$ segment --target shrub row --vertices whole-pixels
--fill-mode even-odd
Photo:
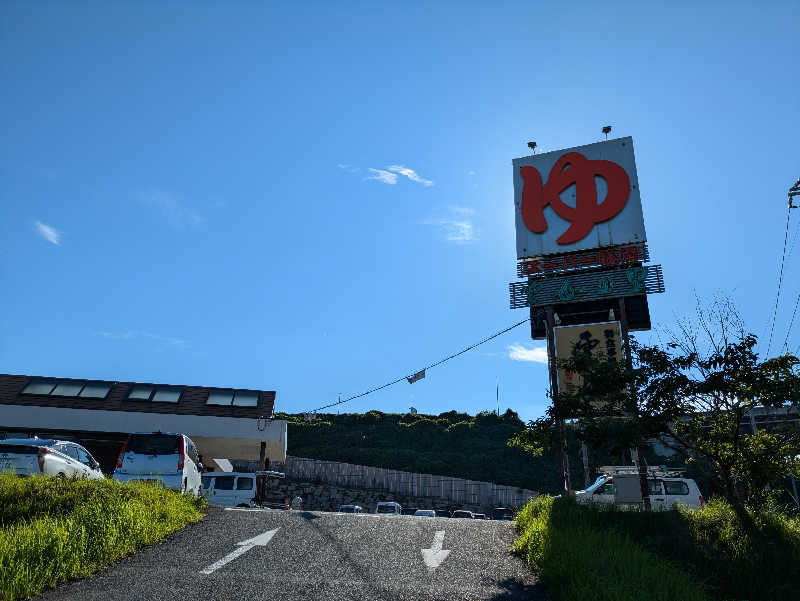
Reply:
[[[512,549],[524,556],[539,573],[542,581],[564,600],[586,598],[602,599],[699,599],[784,601],[800,599],[800,581],[794,575],[800,562],[800,518],[790,518],[775,510],[736,510],[720,499],[714,499],[702,510],[681,509],[667,512],[623,512],[612,507],[577,505],[572,499],[541,496],[524,507],[517,516],[520,535]]]
[[[26,598],[70,579],[86,577],[142,545],[158,542],[168,534],[203,517],[204,498],[196,499],[170,491],[145,485],[122,484],[109,480],[61,480],[49,477],[21,478],[6,474],[0,476],[0,597],[0,601]]]

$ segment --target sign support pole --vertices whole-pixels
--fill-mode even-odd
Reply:
[[[640,483],[640,488],[643,502],[645,509],[650,509],[651,507],[647,477],[647,467],[646,460],[644,456],[644,448],[642,444],[638,442],[636,450],[636,463],[638,468]],[[628,369],[632,369],[632,360],[627,313],[625,305],[625,299],[621,297],[617,300],[620,314],[620,322],[624,344],[625,361]],[[638,419],[637,415],[631,419]],[[630,393],[635,394],[633,390]]]
[[[545,310],[547,328],[547,342],[551,397],[555,408],[557,404],[557,398],[559,390],[558,370],[555,343],[554,326],[554,306],[547,306]],[[557,426],[559,437],[559,444],[557,456],[560,485],[562,494],[567,495],[570,489],[570,478],[568,464],[567,444],[564,419],[557,419],[556,428]]]

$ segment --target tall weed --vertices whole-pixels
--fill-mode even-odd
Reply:
[[[0,601],[9,601],[30,596],[66,580],[87,576],[143,545],[157,542],[170,533],[202,517],[203,499],[195,499],[166,490],[144,485],[121,484],[108,480],[97,481],[61,480],[47,477],[21,478],[3,476],[0,480],[0,514],[4,518],[0,530]],[[7,502],[19,503],[19,508],[8,508]],[[31,498],[37,499],[43,506],[32,504]]]

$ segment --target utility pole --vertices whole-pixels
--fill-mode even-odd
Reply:
[[[558,369],[555,345],[555,336],[554,329],[555,323],[553,306],[547,306],[544,311],[546,321],[548,360],[550,383],[550,393],[556,414],[558,414],[558,396],[559,392]],[[559,418],[556,423],[559,438],[557,458],[561,490],[562,494],[567,495],[571,489],[568,459],[568,450],[564,420]]]
[[[635,459],[638,469],[641,493],[644,507],[649,510],[651,507],[647,477],[647,464],[644,455],[645,448],[640,442],[636,448]],[[619,298],[618,303],[620,318],[620,327],[622,332],[626,365],[629,370],[632,369],[632,360],[627,313],[624,298]],[[637,395],[635,390],[632,386],[629,392],[632,395]],[[634,397],[634,406],[638,400]],[[638,419],[635,415],[629,419]]]

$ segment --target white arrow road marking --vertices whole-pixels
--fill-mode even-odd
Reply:
[[[201,574],[210,574],[234,560],[256,546],[266,546],[272,538],[277,533],[278,528],[268,531],[250,539],[235,544],[240,547],[218,561],[201,570]]]
[[[435,532],[434,540],[433,540],[431,548],[421,550],[424,562],[428,566],[428,570],[431,574],[448,556],[451,550],[442,550],[442,547],[444,539],[445,531],[441,530]]]

